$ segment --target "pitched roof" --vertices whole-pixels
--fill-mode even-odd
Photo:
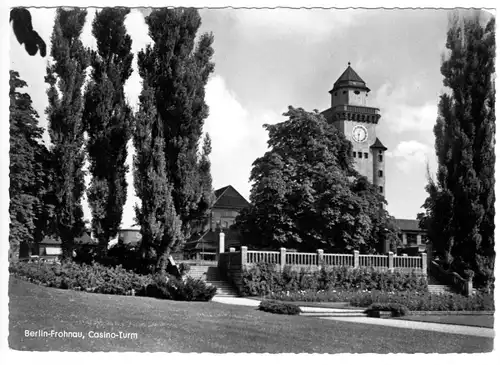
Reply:
[[[419,227],[419,222],[418,220],[408,219],[395,219],[395,224],[403,231],[425,231]]]
[[[349,63],[347,68],[337,80],[334,84],[332,91],[336,90],[339,88],[349,86],[358,87],[366,90],[367,91],[371,91],[367,86],[366,88],[366,83],[361,78],[351,67]]]
[[[219,189],[215,191],[216,199],[215,204],[214,202],[213,208],[227,208],[242,209],[248,207],[250,204],[239,192],[230,185]]]
[[[377,137],[373,145],[370,146],[370,148],[377,149],[387,150],[387,149],[378,138],[379,137]]]

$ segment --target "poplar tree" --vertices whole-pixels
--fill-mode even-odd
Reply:
[[[44,168],[43,162],[46,157],[47,150],[41,141],[43,130],[38,124],[38,114],[33,107],[30,95],[19,90],[27,86],[26,82],[18,77],[20,73],[10,70],[10,112],[9,116],[10,130],[10,183],[9,187],[10,199],[9,211],[10,221],[10,232],[9,236],[10,248],[10,259],[15,261],[19,258],[21,242],[30,246],[35,240],[38,220],[44,209],[45,177],[48,172]]]
[[[124,22],[130,10],[122,8],[106,8],[97,13],[92,24],[92,32],[97,42],[97,52],[91,52],[92,75],[85,92],[84,121],[85,129],[88,135],[87,148],[90,165],[91,182],[88,194],[88,199],[92,214],[92,227],[94,235],[98,238],[101,248],[106,249],[110,238],[116,235],[121,223],[124,205],[126,201],[127,191],[126,175],[128,168],[125,162],[127,155],[127,143],[130,139],[132,112],[125,99],[124,84],[131,75],[133,55],[131,51],[132,38],[127,33]]]
[[[84,160],[84,145],[82,116],[83,106],[82,88],[85,80],[85,72],[88,65],[88,55],[80,39],[81,34],[87,14],[86,10],[76,8],[69,10],[58,8],[56,14],[55,23],[51,40],[51,56],[53,60],[47,68],[47,75],[45,79],[49,86],[47,91],[49,103],[46,112],[49,123],[49,132],[52,144],[51,150],[53,157],[52,164],[54,171],[54,178],[53,183],[56,197],[55,211],[56,231],[62,242],[63,259],[72,257],[75,237],[79,236],[84,228],[81,200],[84,190],[84,174],[82,169]]]
[[[135,119],[135,127],[133,141],[135,150],[134,161],[134,183],[136,194],[142,203],[135,207],[137,221],[141,227],[141,250],[145,259],[149,261],[152,257],[156,257],[156,265],[155,270],[160,272],[166,269],[168,256],[171,250],[181,239],[181,222],[175,210],[172,197],[172,185],[167,178],[166,162],[164,153],[163,126],[156,110],[153,90],[144,83],[140,98],[140,108]]]
[[[208,107],[205,102],[205,87],[209,76],[213,71],[215,65],[211,62],[213,37],[210,33],[200,35],[198,42],[194,42],[201,23],[201,19],[196,9],[156,9],[146,19],[149,29],[149,34],[154,43],[138,54],[138,67],[148,71],[144,79],[154,92],[154,97],[159,119],[163,125],[164,150],[167,177],[172,186],[172,196],[175,209],[182,222],[182,232],[184,237],[190,237],[193,222],[198,220],[205,215],[213,200],[212,186],[199,182],[211,173],[200,170],[200,158],[198,152],[204,120],[208,115]],[[204,168],[210,167],[206,163]]]
[[[424,204],[427,213],[422,218],[422,226],[428,229],[429,237],[437,251],[444,256],[451,267],[460,273],[465,273],[470,270],[476,273],[475,283],[482,286],[491,284],[493,279],[494,257],[494,166],[495,162],[494,147],[495,119],[494,63],[495,57],[495,19],[491,18],[485,26],[481,24],[480,12],[470,16],[455,16],[451,19],[447,37],[446,47],[449,51],[449,57],[443,60],[441,70],[444,79],[443,84],[450,90],[441,96],[439,104],[439,114],[434,130],[436,139],[435,146],[438,163],[438,169],[435,182],[431,178],[426,188],[429,194]]]

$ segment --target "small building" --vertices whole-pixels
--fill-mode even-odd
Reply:
[[[217,252],[219,235],[220,231],[225,233],[225,249],[227,250],[232,247],[237,248],[241,246],[240,234],[238,230],[231,228],[234,225],[236,218],[243,209],[249,207],[250,203],[233,187],[230,185],[214,191],[216,199],[206,219],[197,227],[196,232],[187,241],[183,249],[184,255],[189,258],[205,256],[212,257]]]
[[[427,236],[425,230],[419,227],[419,221],[410,219],[395,219],[395,223],[401,231],[399,239],[400,238],[402,242],[402,251],[405,251],[413,249],[415,251],[422,252],[426,250],[427,240]]]
[[[36,254],[35,253],[41,257],[51,258],[55,258],[62,255],[62,247],[60,238],[53,236],[45,236],[35,247],[32,254]],[[75,244],[77,247],[90,246],[97,246],[98,244],[96,240],[94,240],[89,232],[84,232],[81,237],[75,239]]]

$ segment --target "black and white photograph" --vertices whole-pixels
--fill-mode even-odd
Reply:
[[[9,352],[100,352],[244,354],[485,354],[495,351],[495,146],[496,10],[485,7],[410,8],[314,7],[199,7],[144,4],[140,7],[94,2],[91,7],[62,3],[58,6],[13,5],[5,8],[8,51],[4,56],[3,76],[9,72],[9,87],[1,97],[10,124],[3,123],[3,221],[5,269],[5,342]]]

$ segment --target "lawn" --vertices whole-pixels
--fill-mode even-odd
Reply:
[[[9,285],[9,302],[10,318],[9,346],[16,350],[60,351],[131,351],[206,352],[312,353],[387,353],[396,352],[421,353],[490,352],[493,347],[493,339],[370,325],[322,320],[318,318],[278,315],[261,312],[253,308],[210,302],[178,302],[146,298],[92,294],[42,287],[11,277]],[[82,332],[85,338],[25,337],[25,331],[52,331]],[[89,338],[89,331],[112,333],[136,333],[138,337],[122,339]]]
[[[444,324],[450,324],[471,326],[480,327],[490,328],[494,328],[494,315],[445,315],[441,316],[437,315],[427,315],[425,316],[406,316],[398,319],[406,320],[437,323]]]

